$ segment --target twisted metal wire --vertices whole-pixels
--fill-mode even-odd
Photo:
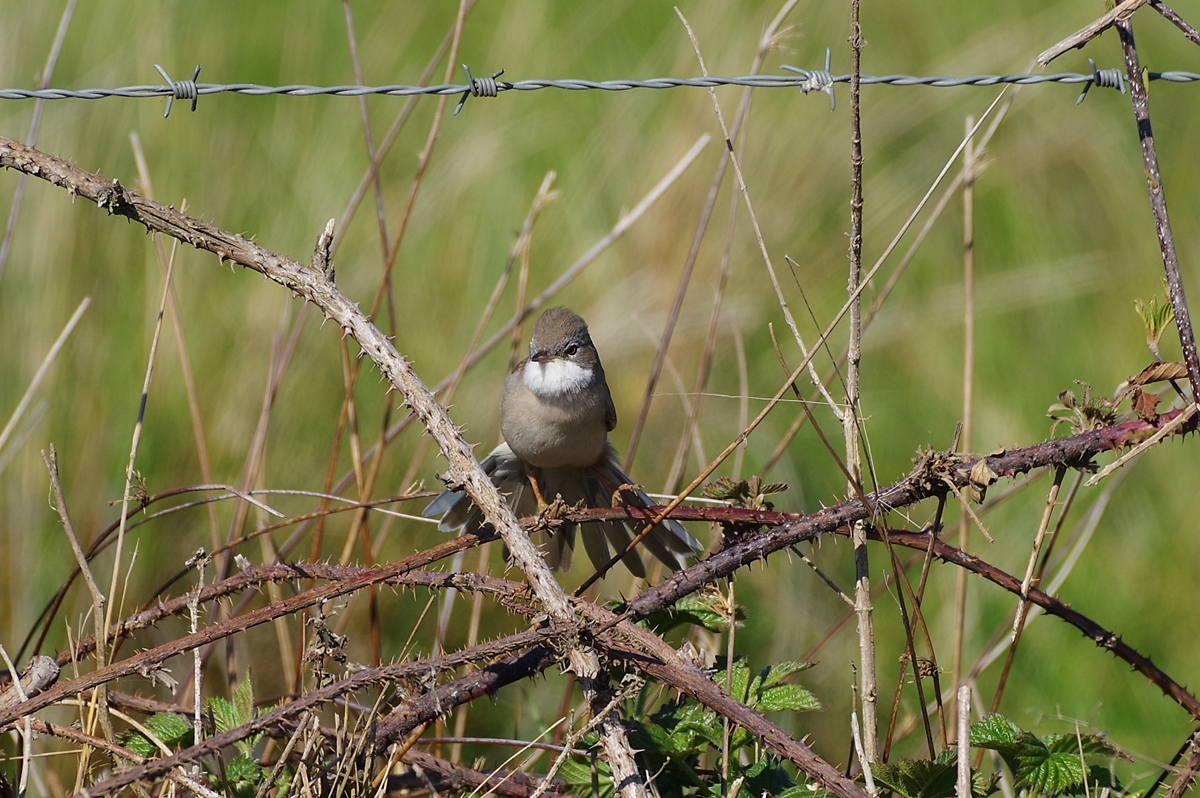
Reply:
[[[228,93],[256,96],[339,96],[354,97],[368,95],[398,96],[431,95],[495,96],[506,91],[532,91],[551,88],[570,91],[598,90],[607,91],[626,91],[634,89],[666,89],[680,87],[714,87],[731,85],[761,88],[795,87],[805,91],[824,91],[832,95],[832,84],[850,82],[850,75],[830,75],[827,70],[806,70],[786,66],[794,75],[757,75],[736,77],[654,78],[643,80],[618,80],[596,81],[582,79],[498,81],[499,71],[490,78],[470,78],[468,84],[442,84],[423,86],[398,84],[378,86],[345,85],[321,86],[298,84],[271,86],[249,83],[217,84],[167,80],[170,85],[139,85],[116,88],[68,89],[0,89],[0,99],[86,99],[91,100],[112,97],[190,99],[194,104],[197,96]],[[1026,85],[1053,83],[1113,86],[1110,70],[1094,70],[1092,74],[1073,73],[955,76],[860,75],[861,85],[928,86],[941,88],[963,86]],[[1147,72],[1148,79],[1180,83],[1200,82],[1200,73],[1177,71]]]

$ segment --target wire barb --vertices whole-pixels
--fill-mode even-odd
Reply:
[[[1125,77],[1121,70],[1115,68],[1102,70],[1098,70],[1094,60],[1089,59],[1092,74],[1091,79],[1085,82],[1082,90],[1076,101],[1076,105],[1082,103],[1093,85],[1105,88],[1119,88],[1121,94],[1125,95]]]
[[[502,88],[511,88],[511,84],[498,84],[496,79],[504,73],[503,69],[497,71],[489,78],[474,79],[467,64],[462,64],[467,78],[467,89],[463,93],[452,115],[457,116],[462,109],[469,96],[482,97],[496,97]]]
[[[191,111],[195,112],[199,93],[196,82],[201,70],[201,65],[196,65],[192,79],[183,81],[174,81],[159,64],[154,64],[155,68],[166,82],[172,94],[168,95],[164,118],[168,118],[175,100],[191,100]]]
[[[835,111],[836,105],[835,96],[833,88],[835,81],[830,72],[831,52],[827,47],[825,56],[824,69],[810,71],[785,65],[781,65],[783,69],[799,74],[805,79],[799,86],[800,90],[806,95],[812,91],[818,91],[828,93],[831,111]]]

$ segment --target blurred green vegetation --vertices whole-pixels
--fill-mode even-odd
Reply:
[[[395,319],[379,316],[428,385],[440,382],[460,360],[544,174],[554,169],[560,198],[541,216],[533,234],[529,289],[535,295],[594,243],[706,132],[716,139],[648,214],[556,298],[589,320],[622,418],[613,441],[623,452],[720,150],[720,132],[704,89],[613,93],[546,90],[471,101],[443,124],[394,265]],[[1134,302],[1161,292],[1161,269],[1128,96],[1097,89],[1076,107],[1077,85],[1021,88],[991,144],[975,192],[977,311],[974,450],[1033,444],[1050,434],[1046,408],[1078,379],[1104,394],[1150,361]],[[57,445],[70,511],[85,545],[116,516],[162,282],[152,240],[141,230],[31,178],[0,284],[0,418],[6,421],[68,316],[85,295],[93,302],[35,398],[45,408],[0,475],[0,641],[13,651],[74,563],[48,496],[40,450]],[[162,119],[163,101],[119,99],[46,103],[37,146],[140,190],[130,136],[143,146],[156,197],[303,262],[328,218],[340,218],[368,163],[357,99],[213,96]],[[159,82],[154,63],[181,79],[202,63],[201,82],[354,83],[341,3],[209,2],[141,4],[135,13],[85,2],[75,11],[51,85],[82,88]],[[1150,451],[1117,490],[1060,597],[1125,638],[1183,684],[1200,683],[1200,639],[1192,613],[1199,556],[1193,441]],[[793,90],[757,91],[743,142],[743,169],[769,251],[808,344],[827,321],[845,300],[849,187],[848,94],[838,87],[839,109]],[[872,463],[881,484],[903,477],[918,446],[948,447],[962,412],[962,201],[953,199],[865,337],[861,387]],[[654,490],[663,487],[686,415],[679,397],[694,381],[727,234],[731,238],[731,274],[701,417],[703,455],[714,456],[739,429],[738,337],[745,345],[750,397],[771,396],[781,380],[767,325],[774,325],[789,360],[798,362],[744,212],[727,231],[731,172],[726,178],[685,303],[665,374],[631,473]],[[173,279],[215,481],[240,484],[275,353],[284,348],[302,304],[257,276],[180,247]],[[577,3],[481,2],[468,15],[458,58],[480,75],[505,67],[505,78],[636,78],[698,75],[695,57],[670,2]],[[1084,720],[1142,758],[1128,768],[1127,783],[1170,757],[1191,726],[1185,713],[1065,624],[1041,617],[1026,632],[1000,709],[1024,727],[1053,733]],[[1103,12],[1099,1],[865,2],[865,73],[961,74],[1025,72],[1038,52]],[[864,87],[865,261],[871,266],[960,141],[967,115],[981,116],[998,89]],[[344,392],[337,330],[309,313],[271,409],[260,487],[322,490]],[[780,556],[739,576],[736,596],[750,611],[736,644],[760,664],[800,658],[845,610],[841,601],[799,561]],[[414,83],[454,23],[456,3],[355,1],[351,7],[365,84]],[[1195,296],[1200,233],[1199,86],[1152,84],[1153,120],[1185,281]],[[174,334],[165,326],[136,467],[151,492],[202,482]],[[836,765],[845,762],[855,635],[847,624],[801,678],[828,709],[779,720]],[[690,0],[679,6],[694,27],[712,75],[744,75],[778,2]],[[202,508],[139,526],[125,609],[146,600],[210,535]],[[763,70],[819,66],[830,46],[834,73],[849,71],[847,3],[798,2]],[[35,86],[63,4],[0,1],[0,85]],[[844,498],[844,478],[807,427],[768,476],[792,484],[776,506],[805,512]],[[1045,477],[986,517],[995,546],[972,536],[975,553],[1020,575],[1050,482]],[[477,733],[534,736],[558,715],[561,678],[554,676],[471,710]],[[380,169],[388,237],[394,239],[439,100],[422,98]],[[374,196],[368,191],[335,256],[340,289],[368,308],[382,274]],[[467,374],[451,413],[484,450],[497,441],[497,403],[509,347],[500,346]],[[1200,70],[1200,51],[1149,8],[1135,16],[1141,59],[1153,70]],[[1011,624],[1012,596],[972,579],[965,656],[972,663],[996,630]],[[955,571],[934,566],[925,606],[940,661],[948,670],[953,637]],[[889,705],[903,640],[892,588],[877,601],[881,706]],[[253,665],[261,697],[282,690],[272,632],[264,628],[233,645],[234,673]],[[428,595],[380,594],[383,658],[398,656]],[[363,447],[374,444],[388,403],[392,423],[401,413],[367,365],[355,391]],[[387,449],[373,496],[398,494],[422,435],[410,428]],[[748,441],[742,474],[758,473],[798,410],[782,404]],[[395,559],[442,539],[428,524],[392,522],[379,557]],[[1121,65],[1114,32],[1052,65],[1062,72]],[[62,650],[89,602],[76,585],[44,649]],[[847,590],[851,583],[850,545],[825,541],[812,556]],[[353,659],[371,659],[365,602],[344,607]],[[1,101],[0,135],[25,140],[34,103]],[[376,142],[406,101],[374,97],[365,102]],[[319,557],[339,557],[351,514],[331,518]],[[469,601],[458,601],[447,646],[465,641]],[[274,495],[268,502],[287,513],[308,512],[316,500]],[[1083,489],[1064,528],[1075,525],[1103,488]],[[0,214],[6,219],[18,177],[0,173]],[[483,636],[514,628],[519,620],[485,613]],[[413,645],[428,654],[437,611],[422,622]],[[426,455],[416,476],[435,489],[439,460]],[[488,333],[513,312],[513,280]],[[729,121],[742,90],[716,91]],[[896,745],[902,756],[921,753],[919,731]],[[872,300],[908,243],[906,239],[866,296]],[[981,693],[990,700],[999,665],[979,675]],[[335,474],[347,473],[352,455],[343,435]],[[606,581],[611,594],[630,589],[626,574]],[[913,524],[931,520],[933,503],[913,509]],[[830,412],[816,411],[827,434],[839,437]],[[216,507],[223,537],[235,505]],[[1178,357],[1178,339],[1167,333],[1162,356]],[[915,698],[907,688],[901,716],[912,716]],[[308,558],[311,536],[290,556]]]

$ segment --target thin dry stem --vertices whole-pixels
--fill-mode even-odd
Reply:
[[[375,146],[365,96],[360,95],[358,99],[362,129],[369,162],[368,169],[371,176],[371,183],[374,190],[377,220],[383,261],[387,263],[389,252],[389,245],[384,204],[382,182],[379,171],[380,159]],[[363,77],[354,28],[353,17],[349,0],[343,0],[342,4],[344,21],[347,37],[350,57],[355,80],[358,85],[364,85]]]
[[[668,492],[676,492],[682,477],[691,438],[697,426],[703,390],[708,378],[715,345],[721,306],[730,270],[732,242],[738,203],[736,194],[732,192],[717,287],[714,292],[708,331],[697,372],[694,391],[694,397],[666,483]],[[676,295],[676,304],[681,303],[690,277],[691,265],[698,254],[700,244],[707,229],[729,161],[729,152],[726,148],[721,154],[692,243]],[[768,53],[775,44],[779,28],[799,0],[787,0],[764,30],[748,74],[759,74]],[[748,118],[752,90],[747,86],[742,93],[729,135],[744,151],[746,135],[739,136]],[[656,381],[656,372],[652,372],[635,426],[636,435],[631,437],[625,460],[626,471],[632,462],[641,427],[645,422]],[[674,328],[668,323],[659,349],[664,355]]]
[[[977,155],[970,134],[974,126],[974,119],[969,115],[964,122],[967,133],[962,165],[963,231],[964,320],[962,415],[958,451],[971,451],[973,420],[974,344],[975,319],[974,314],[974,224],[973,189],[977,173]],[[952,665],[952,680],[954,685],[961,685],[962,669],[966,632],[966,607],[968,586],[965,571],[959,571],[956,576]],[[958,524],[958,547],[966,551],[969,542],[968,506],[963,512]]]
[[[867,793],[872,796],[878,795],[878,791],[874,782],[870,761],[867,759],[866,752],[859,724],[857,712],[852,710],[850,722],[853,744],[856,753],[861,764],[862,773]]]
[[[418,165],[402,213],[397,232],[390,250],[385,250],[386,254],[382,277],[368,315],[374,320],[385,294],[390,300],[391,274],[415,206],[416,200],[423,183],[423,179],[432,158],[433,149],[438,139],[446,105],[449,98],[445,95],[440,95],[425,143],[418,157]],[[467,11],[472,2],[460,0],[443,83],[450,83],[456,63]]]
[[[202,481],[206,483],[214,483],[207,447],[195,378],[186,346],[181,311],[173,282],[169,287],[168,300],[170,313],[182,378],[188,403],[197,458]],[[130,132],[130,141],[142,191],[148,199],[155,199],[150,171],[137,132]],[[165,278],[169,265],[174,259],[178,242],[174,239],[169,259],[165,251],[160,237],[152,236],[161,275]],[[220,544],[220,534],[215,505],[208,503],[206,507],[210,536],[210,546],[215,550]]]
[[[347,229],[369,187],[373,181],[373,166],[369,165],[347,204],[337,226],[338,234],[333,243],[334,251],[338,248],[342,240],[342,232]],[[427,85],[437,65],[452,45],[457,46],[459,30],[462,22],[457,16],[417,81],[417,85]],[[419,96],[415,95],[408,98],[402,108],[393,121],[377,150],[380,163],[387,156],[396,138],[414,109]],[[475,0],[467,0],[463,14],[464,19],[475,4]],[[449,63],[454,63],[456,57],[452,56]]]
[[[79,304],[74,312],[67,322],[42,361],[4,428],[0,433],[0,453],[2,453],[6,444],[29,405],[37,389],[45,377],[49,369],[90,303],[90,297],[85,297]]]
[[[56,449],[52,443],[48,457],[43,451],[43,459],[49,473],[54,507],[59,516],[66,536],[92,600],[93,617],[96,634],[102,638],[104,631],[103,619],[105,607],[107,603],[95,580],[72,524],[67,507],[60,480]]]
[[[807,363],[811,379],[829,404],[835,415],[841,416],[841,411],[828,393],[811,363],[811,357],[796,324],[784,295],[768,251],[750,198],[747,184],[733,146],[730,131],[726,124],[713,88],[709,86],[709,93],[718,122],[721,128],[727,153],[736,175],[736,186],[743,199],[760,254],[763,259],[778,303],[801,352]],[[703,76],[708,77],[708,71],[699,46],[691,27],[679,8],[674,8],[684,26],[697,57]]]
[[[971,785],[971,770],[969,753],[970,743],[970,709],[971,689],[969,685],[963,684],[958,687],[957,702],[957,770],[956,793],[957,798],[971,798],[972,794]]]
[[[38,84],[39,89],[49,88],[51,78],[78,0],[68,0],[63,9],[55,35],[40,76]],[[9,257],[12,239],[15,233],[16,223],[23,203],[24,189],[27,176],[23,174],[18,177],[2,242],[0,242],[0,278],[2,278]],[[28,133],[25,140],[27,145],[35,146],[45,100],[39,97],[35,103]]]
[[[723,150],[717,166],[680,276],[672,306],[656,353],[640,408],[631,432],[623,469],[630,470],[647,417],[661,370],[691,278],[703,239],[706,233],[729,160],[729,150]],[[711,339],[719,309],[728,262],[728,251],[732,241],[733,217],[732,209],[737,207],[736,197],[731,196],[731,215],[726,231],[726,245],[721,268],[722,287],[718,289],[710,325],[710,340],[703,351],[695,393],[699,394],[707,377],[708,365],[711,355]],[[758,74],[771,47],[779,25],[799,0],[787,0],[768,25],[760,38],[758,49],[747,74]],[[698,400],[688,418],[668,483],[668,491],[677,486],[686,455],[687,443],[699,406]],[[736,141],[748,116],[752,89],[747,86],[742,93],[732,127],[728,134],[729,140]],[[746,136],[742,136],[740,146],[744,146]]]

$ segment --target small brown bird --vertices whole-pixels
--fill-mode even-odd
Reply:
[[[646,506],[653,503],[643,490],[629,487],[633,481],[622,471],[607,436],[618,421],[601,362],[583,318],[563,306],[546,310],[534,325],[529,357],[518,365],[506,380],[500,411],[503,442],[480,463],[518,516],[536,515],[557,495],[570,506],[582,501],[587,507],[610,507],[614,500],[625,506]],[[610,521],[582,523],[581,536],[590,560],[599,568],[616,552],[623,551],[641,528],[637,522]],[[657,525],[642,543],[671,570],[683,569],[685,557],[701,549],[699,542],[677,522],[667,519]],[[481,511],[460,491],[445,491],[424,509],[424,517],[440,517],[439,530],[475,530],[485,523]],[[544,549],[551,568],[569,569],[575,541],[575,527],[564,527],[546,542]],[[621,561],[637,576],[646,575],[640,555],[631,550]]]

